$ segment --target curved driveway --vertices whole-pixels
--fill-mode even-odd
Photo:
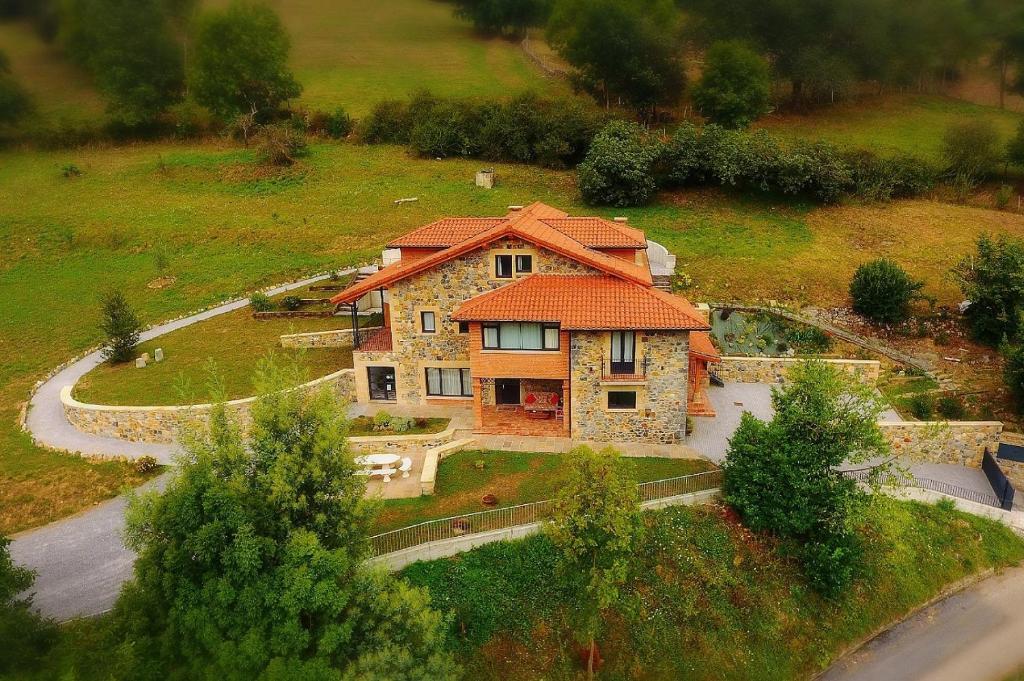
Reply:
[[[124,581],[130,577],[135,556],[122,544],[126,498],[122,496],[103,503],[76,515],[15,536],[10,548],[14,562],[37,571],[36,581],[30,592],[35,592],[35,604],[43,614],[63,621],[75,617],[99,614],[111,608]],[[165,463],[171,463],[177,445],[139,443],[83,433],[66,421],[60,399],[61,388],[72,385],[83,375],[103,361],[98,351],[85,356],[54,375],[40,386],[31,400],[26,422],[35,441],[42,446],[94,456],[116,456],[133,458],[148,454]],[[153,327],[141,334],[141,340],[149,340],[178,329],[248,305],[248,299],[240,299],[170,322]],[[276,287],[267,291],[270,296],[303,287],[327,277],[322,275]],[[162,488],[168,478],[166,474],[143,486]]]

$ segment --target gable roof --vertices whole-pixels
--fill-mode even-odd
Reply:
[[[713,362],[717,362],[721,361],[721,356],[719,352],[712,342],[710,336],[707,332],[695,332],[690,334],[690,353],[696,355]]]
[[[520,219],[525,215],[538,220],[587,247],[597,249],[640,249],[648,247],[643,232],[615,222],[596,217],[570,217],[565,213],[541,203],[535,203],[522,209],[511,211],[503,217],[468,218],[462,217],[443,218],[396,238],[387,244],[387,248],[448,248],[473,237],[499,224]]]
[[[467,300],[452,315],[453,321],[515,321],[558,322],[565,330],[641,329],[660,330],[706,330],[711,329],[687,300],[654,288],[606,275],[560,274],[534,274],[502,287]]]
[[[533,204],[527,208],[517,212],[511,220],[504,220],[456,244],[415,260],[403,260],[386,267],[358,282],[330,299],[333,304],[353,302],[369,292],[429,269],[446,261],[477,249],[503,237],[512,236],[520,238],[611,275],[639,284],[650,286],[652,282],[649,268],[587,247],[578,241],[546,224],[538,215],[545,215],[554,210],[543,204]]]

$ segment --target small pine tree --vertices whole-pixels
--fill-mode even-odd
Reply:
[[[122,292],[115,290],[105,295],[102,302],[102,309],[103,319],[101,327],[108,340],[102,351],[104,358],[113,362],[125,362],[131,360],[139,340],[141,325],[139,318],[131,308]]]

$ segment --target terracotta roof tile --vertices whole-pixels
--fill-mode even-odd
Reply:
[[[397,238],[387,244],[388,248],[416,247],[431,248],[429,247],[445,248],[470,238],[505,221],[507,218],[443,218]]]
[[[708,330],[708,326],[685,299],[645,286],[607,275],[572,275],[536,274],[464,302],[451,317],[456,321],[524,321],[557,322],[566,330],[637,329]]]
[[[354,351],[369,351],[388,352],[392,351],[393,337],[390,327],[383,327],[373,332],[361,342],[360,346]]]
[[[606,273],[640,284],[649,286],[652,282],[649,268],[584,246],[579,242],[546,224],[535,216],[534,206],[539,206],[543,209],[554,210],[542,204],[534,204],[529,208],[515,213],[512,219],[501,222],[469,239],[416,260],[410,261],[400,261],[373,274],[331,298],[332,304],[347,303],[357,300],[368,292],[428,269],[446,261],[482,247],[505,236],[516,236]]]
[[[720,353],[714,345],[708,333],[704,332],[694,332],[690,334],[690,351],[712,361],[717,361],[721,359]]]
[[[647,248],[646,240],[642,232],[625,226],[621,224],[595,217],[574,217],[557,219],[542,219],[544,223],[591,248]]]

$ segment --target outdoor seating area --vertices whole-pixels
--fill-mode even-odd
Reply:
[[[566,433],[560,411],[560,409],[550,404],[543,408],[527,404],[523,406],[515,405],[502,405],[492,406],[486,405],[481,408],[481,427],[474,431],[484,434],[512,434],[520,436],[553,437],[565,437]]]
[[[400,473],[402,478],[408,478],[413,464],[411,457],[401,457],[396,454],[371,454],[355,458],[355,463],[364,467],[356,471],[356,475],[381,478],[384,483],[391,483],[391,476]]]

